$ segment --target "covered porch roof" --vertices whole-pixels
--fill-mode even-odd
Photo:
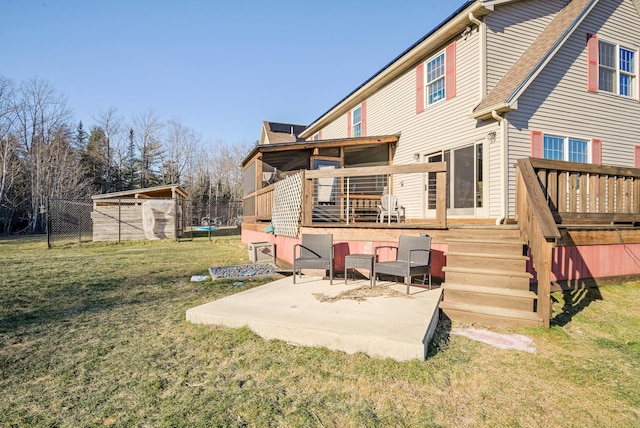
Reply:
[[[319,151],[323,149],[339,148],[359,146],[364,146],[388,144],[395,145],[399,142],[400,134],[364,137],[325,140],[292,142],[271,144],[256,145],[242,161],[242,167],[246,166],[249,162],[259,154],[264,153],[272,153],[315,150]]]

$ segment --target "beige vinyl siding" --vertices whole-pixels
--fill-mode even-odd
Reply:
[[[565,5],[570,2],[566,0],[547,0],[543,1],[531,0],[523,0],[501,6],[496,6],[495,11],[484,18],[487,30],[487,91],[492,90],[500,80],[516,61],[526,50],[541,32]]]
[[[595,93],[587,91],[587,62],[586,37],[588,33],[594,33],[609,40],[620,43],[634,49],[640,48],[640,18],[631,0],[624,0],[620,2],[600,2],[520,98],[518,104],[518,110],[507,114],[512,124],[509,135],[510,143],[509,162],[511,166],[518,158],[530,156],[530,130],[538,130],[559,135],[588,139],[597,138],[602,140],[602,163],[606,164],[633,167],[633,147],[640,142],[640,103],[636,100],[601,92]],[[515,171],[510,167],[509,188],[510,211],[513,215],[515,186]]]
[[[476,28],[465,40],[461,37],[457,41],[457,62],[456,66],[457,80],[456,97],[426,107],[422,113],[416,115],[416,69],[412,68],[397,79],[384,87],[367,99],[367,135],[402,134],[393,159],[395,164],[403,164],[414,163],[413,153],[418,153],[422,156],[443,150],[461,147],[485,139],[488,132],[495,130],[497,134],[497,141],[490,145],[485,143],[485,160],[491,162],[485,178],[492,185],[490,201],[489,216],[500,217],[500,163],[494,161],[499,155],[499,128],[495,122],[478,122],[470,117],[471,110],[480,101],[478,97],[479,74],[479,36]],[[417,192],[424,192],[424,179],[420,176],[397,176],[393,185],[393,193],[398,197],[399,203],[405,207],[407,216],[417,218],[423,217],[423,199],[416,196]],[[329,138],[329,129],[343,128],[346,134],[346,114],[323,129],[323,138]],[[446,46],[442,46],[433,51],[434,55]]]
[[[342,116],[328,125],[322,129],[322,139],[325,140],[344,138],[348,138],[347,131],[347,114],[343,114]]]

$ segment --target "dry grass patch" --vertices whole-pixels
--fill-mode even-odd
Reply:
[[[206,239],[180,243],[166,242],[117,245],[100,244],[49,250],[42,239],[0,240],[0,426],[367,426],[640,426],[640,347],[639,282],[601,289],[601,300],[558,294],[554,309],[567,315],[552,329],[521,329],[514,331],[535,338],[536,354],[496,349],[460,336],[449,335],[447,325],[440,326],[429,360],[402,363],[387,359],[373,359],[362,354],[350,355],[321,348],[295,347],[280,341],[265,341],[246,328],[236,329],[189,324],[185,320],[186,309],[262,283],[248,279],[243,287],[234,287],[231,281],[190,283],[191,275],[205,275],[209,266],[246,263],[246,249],[235,235],[209,243]]]

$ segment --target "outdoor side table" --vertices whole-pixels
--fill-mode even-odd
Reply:
[[[370,254],[351,254],[345,256],[345,285],[347,282],[348,272],[349,268],[353,270],[354,280],[355,278],[355,269],[358,268],[365,269],[369,270],[370,274],[370,286],[372,285],[373,277],[372,278],[373,268],[373,263],[374,255]]]

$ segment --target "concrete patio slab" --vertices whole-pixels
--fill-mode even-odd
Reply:
[[[404,284],[379,282],[379,287],[386,286],[398,292],[374,297],[365,297],[360,301],[347,298],[344,293],[352,296],[355,289],[370,285],[368,280],[349,281],[348,286],[341,280],[335,280],[333,285],[318,277],[305,276],[294,285],[291,276],[187,310],[185,319],[195,323],[220,325],[237,328],[247,326],[265,339],[277,339],[304,346],[320,346],[349,353],[363,352],[372,357],[391,358],[401,361],[425,358],[429,341],[433,335],[437,325],[439,313],[438,306],[441,296],[441,289],[428,290],[418,287],[411,287],[410,295],[406,297]]]

